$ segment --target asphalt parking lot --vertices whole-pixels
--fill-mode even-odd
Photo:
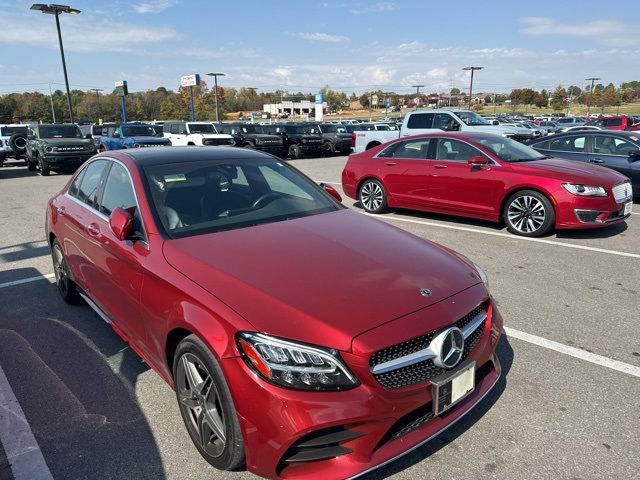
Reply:
[[[503,367],[503,379],[473,412],[434,440],[392,464],[362,478],[433,479],[574,479],[637,478],[640,470],[640,218],[640,204],[635,203],[636,212],[623,224],[600,230],[555,233],[542,239],[524,239],[511,235],[504,228],[484,222],[403,211],[376,217],[383,221],[459,251],[481,266],[489,275],[491,287],[507,326],[498,351]],[[0,172],[0,433],[0,479],[256,479],[248,472],[217,472],[198,455],[183,426],[172,390],[146,366],[88,306],[70,307],[62,302],[52,282],[52,266],[44,234],[45,201],[69,179],[69,175],[40,176],[11,161]],[[347,157],[296,160],[291,163],[317,181],[330,183],[340,190],[340,174]],[[347,197],[344,205],[362,211]]]

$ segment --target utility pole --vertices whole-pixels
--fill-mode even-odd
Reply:
[[[416,105],[414,109],[415,110],[417,110],[419,102],[420,102],[419,97],[419,89],[424,87],[424,85],[414,85],[411,87],[416,88]]]
[[[584,80],[591,81],[591,87],[589,95],[587,98],[587,116],[589,116],[594,86],[594,82],[602,79],[598,77],[591,77]]]
[[[100,120],[102,116],[99,92],[103,91],[103,89],[93,88],[88,90],[90,91],[94,91],[96,93],[97,105],[97,110],[98,122],[96,123],[100,123]]]
[[[469,67],[465,67],[461,70],[467,71],[471,71],[470,83],[469,96],[468,108],[471,109],[472,97],[473,81],[474,75],[474,71],[483,69],[485,67],[477,66],[467,66]]]

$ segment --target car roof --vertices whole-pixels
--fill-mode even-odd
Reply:
[[[277,157],[255,150],[234,147],[225,147],[221,146],[213,148],[209,147],[164,147],[133,149],[106,152],[100,156],[105,158],[116,157],[123,155],[129,157],[136,165],[143,166],[150,166],[175,163],[225,159],[233,160],[250,159],[270,159],[279,160]]]

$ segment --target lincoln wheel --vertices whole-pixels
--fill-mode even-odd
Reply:
[[[384,188],[381,183],[373,179],[367,179],[362,185],[359,190],[358,199],[365,210],[369,213],[384,213],[387,209],[387,197]]]
[[[555,221],[554,209],[550,202],[545,196],[538,192],[530,190],[527,190],[514,193],[505,204],[504,215],[508,230],[517,235],[533,237],[543,235],[549,231],[553,226]]]

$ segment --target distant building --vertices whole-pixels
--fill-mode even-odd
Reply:
[[[269,113],[273,116],[283,115],[307,115],[312,112],[315,112],[315,104],[313,101],[304,100],[300,101],[284,101],[280,103],[268,104],[263,104],[263,112]],[[327,111],[327,102],[323,102],[323,110]]]

